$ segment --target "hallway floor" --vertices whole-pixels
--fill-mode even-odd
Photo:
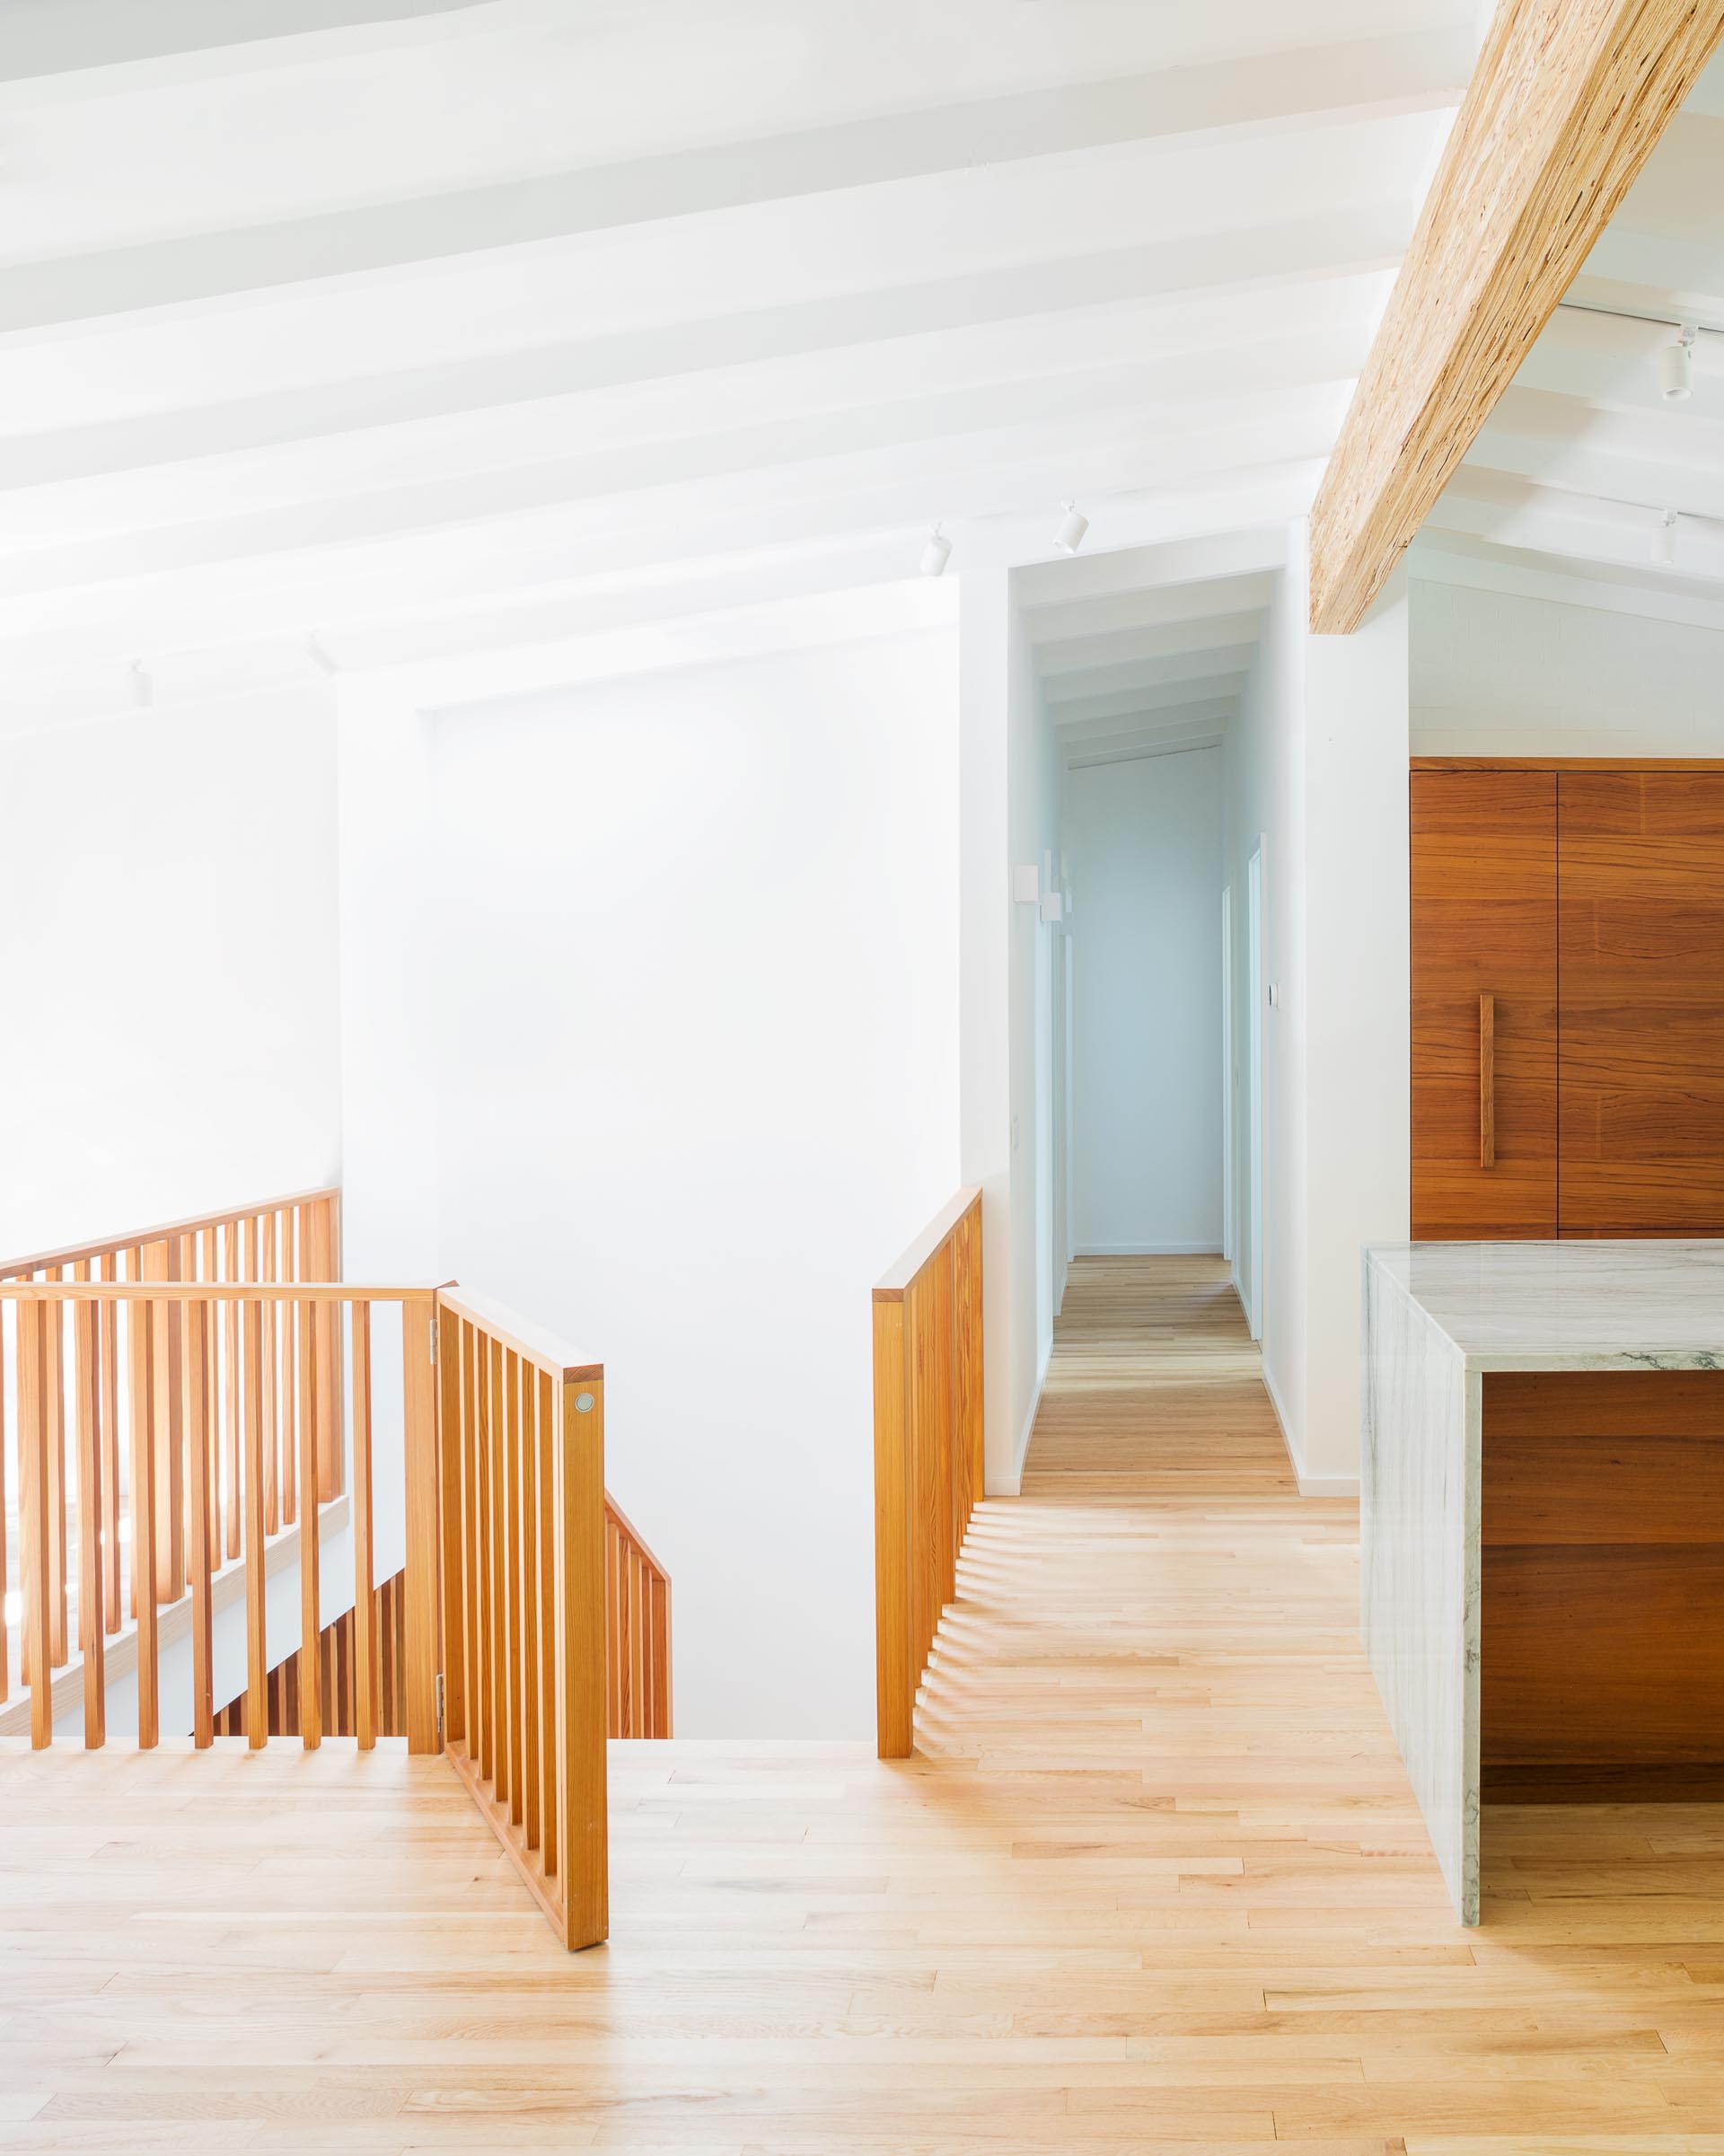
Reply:
[[[858,1745],[671,1743],[613,1747],[613,1940],[565,1958],[445,1767],[392,1750],[87,1756],[0,1748],[0,2150],[354,2152],[627,2149],[797,2156],[1264,2155],[1288,2143],[1329,2156],[1724,2156],[1724,1814],[1696,1807],[1493,1812],[1487,1829],[1485,1927],[1469,1935],[1454,1924],[1357,1641],[1352,1506],[1297,1499],[1232,1291],[1213,1261],[1081,1261],[1075,1269],[1022,1497],[980,1509],[922,1719],[923,1759],[885,1767]]]

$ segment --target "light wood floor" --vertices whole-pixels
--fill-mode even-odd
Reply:
[[[0,1755],[0,2149],[316,2151],[658,2149],[785,2156],[1248,2156],[1295,2143],[1320,2156],[1724,2156],[1724,1826],[1703,1808],[1493,1813],[1486,1844],[1487,1924],[1470,1935],[1453,1923],[1357,1643],[1352,1509],[1296,1498],[1236,1308],[1211,1263],[1138,1261],[1078,1266],[1022,1498],[982,1508],[926,1705],[923,1760],[882,1767],[865,1746],[694,1744],[615,1747],[613,1941],[573,1961],[561,1957],[442,1764],[330,1746],[321,1754]]]

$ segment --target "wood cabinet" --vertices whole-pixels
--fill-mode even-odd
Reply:
[[[1412,1232],[1417,1240],[1724,1235],[1724,765],[1473,764],[1416,761],[1412,776]]]
[[[1557,779],[1552,772],[1415,770],[1412,782],[1412,1236],[1417,1239],[1548,1239],[1558,1234],[1557,884]]]

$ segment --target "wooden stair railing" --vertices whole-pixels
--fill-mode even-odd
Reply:
[[[339,1190],[325,1187],[0,1263],[0,1283],[61,1280],[141,1282],[336,1280],[341,1277]],[[155,1309],[152,1366],[158,1606],[175,1604],[186,1594],[189,1490],[181,1340],[162,1303]],[[212,1391],[205,1421],[208,1454],[205,1473],[212,1537],[230,1562],[242,1556],[239,1309],[232,1303],[224,1309],[210,1368]],[[124,1396],[119,1387],[118,1304],[99,1304],[94,1413],[106,1500],[98,1532],[104,1561],[103,1626],[111,1638],[135,1613],[135,1588],[120,1597],[119,1432]],[[265,1533],[272,1536],[297,1517],[297,1363],[289,1333],[271,1306],[265,1313],[262,1454]],[[319,1495],[325,1503],[343,1490],[341,1375],[324,1314],[315,1320],[315,1379],[320,1406]],[[61,1496],[68,1402],[74,1392],[63,1306],[49,1308],[46,1386],[50,1485]],[[75,1559],[66,1537],[69,1506],[50,1499],[49,1620],[53,1666],[67,1668],[76,1637],[68,1631],[69,1587]],[[19,1464],[0,1437],[0,1590],[17,1571],[16,1523],[6,1513],[5,1482],[12,1470],[14,1514]],[[0,1657],[0,1702],[6,1698],[10,1674]]]
[[[15,1518],[15,1536],[0,1535],[0,1716],[11,1692],[7,1581],[22,1581],[21,1671],[34,1746],[53,1740],[57,1668],[80,1688],[85,1747],[106,1740],[109,1641],[136,1672],[137,1743],[161,1739],[160,1649],[163,1623],[191,1633],[193,1745],[240,1731],[253,1748],[289,1733],[308,1748],[349,1729],[362,1749],[400,1727],[415,1754],[444,1749],[568,1947],[602,1940],[607,1925],[605,1739],[669,1736],[672,1725],[670,1582],[664,1569],[603,1489],[603,1373],[488,1302],[427,1286],[377,1287],[298,1278],[300,1269],[338,1257],[338,1192],[327,1191],[0,1267],[0,1522]],[[400,1309],[405,1564],[380,1590],[374,1576],[373,1311],[393,1302]],[[214,1615],[244,1599],[247,1685],[218,1714],[214,1702]],[[321,1624],[322,1540],[351,1523],[354,1605],[328,1628]],[[266,1584],[285,1562],[299,1570],[300,1622],[290,1641],[268,1636]],[[399,1624],[400,1638],[380,1658],[380,1635]],[[177,1527],[182,1541],[172,1565],[161,1559]]]
[[[192,1648],[192,1738],[200,1749],[215,1739],[211,1627],[223,1544],[212,1489],[215,1428],[231,1395],[237,1470],[223,1487],[241,1518],[247,1642],[247,1738],[254,1747],[268,1741],[266,1588],[272,1556],[268,1494],[275,1488],[278,1521],[294,1520],[301,1593],[299,1719],[303,1743],[314,1747],[322,1735],[319,1656],[324,1460],[343,1449],[344,1423],[328,1427],[320,1356],[351,1372],[352,1518],[356,1621],[366,1651],[356,1659],[356,1723],[361,1747],[374,1742],[372,1469],[374,1308],[399,1305],[402,1342],[402,1471],[406,1498],[406,1723],[409,1751],[436,1750],[436,1430],[433,1357],[435,1289],[334,1283],[47,1278],[0,1280],[0,1354],[9,1332],[16,1435],[18,1549],[23,1620],[22,1678],[30,1692],[31,1743],[46,1747],[54,1734],[53,1675],[72,1576],[75,1578],[85,1746],[101,1746],[106,1736],[105,1650],[111,1613],[130,1605],[135,1614],[137,1743],[147,1749],[160,1740],[158,1620],[163,1596],[157,1554],[165,1523],[158,1509],[164,1416],[185,1467],[185,1587]],[[9,1685],[9,1625],[0,1593],[0,1698]],[[6,1386],[0,1372],[0,1464],[7,1457]],[[72,1521],[76,1564],[56,1558]],[[283,1351],[273,1368],[265,1353],[272,1338]],[[66,1336],[70,1335],[72,1383],[65,1386]],[[179,1382],[161,1384],[168,1358]]]
[[[877,1750],[880,1758],[908,1757],[914,1750],[914,1705],[944,1608],[955,1597],[956,1559],[974,1507],[984,1489],[981,1192],[967,1188],[957,1194],[873,1289]]]
[[[405,1738],[405,1571],[399,1571],[374,1589],[371,1635],[374,1655],[369,1671],[375,1738]],[[323,1734],[327,1737],[356,1738],[358,1731],[359,1643],[364,1632],[356,1606],[323,1626],[320,1641],[320,1697]],[[270,1669],[268,1684],[268,1733],[271,1738],[300,1737],[299,1693],[302,1649],[297,1649]],[[216,1712],[216,1734],[219,1737],[245,1737],[247,1698],[242,1692]]]
[[[605,1576],[607,1666],[607,1733],[611,1739],[664,1739],[672,1737],[670,1578],[646,1544],[606,1492]]]
[[[608,1934],[606,1504],[603,1484],[603,1370],[495,1304],[444,1291],[439,1307],[444,1746],[449,1757],[567,1948],[600,1943]]]

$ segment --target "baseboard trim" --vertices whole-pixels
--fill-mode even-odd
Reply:
[[[1262,1364],[1261,1374],[1301,1498],[1336,1497],[1358,1497],[1360,1484],[1357,1475],[1319,1475],[1306,1472],[1294,1447],[1289,1419],[1267,1363]]]
[[[1073,1254],[1077,1258],[1147,1255],[1223,1255],[1219,1243],[1165,1242],[1137,1243],[1091,1244],[1079,1246]]]
[[[1048,1365],[1044,1360],[1038,1374],[1025,1418],[1016,1440],[1011,1484],[1009,1491],[990,1492],[990,1494],[1016,1495],[1020,1493],[1024,1466],[1046,1383]]]

